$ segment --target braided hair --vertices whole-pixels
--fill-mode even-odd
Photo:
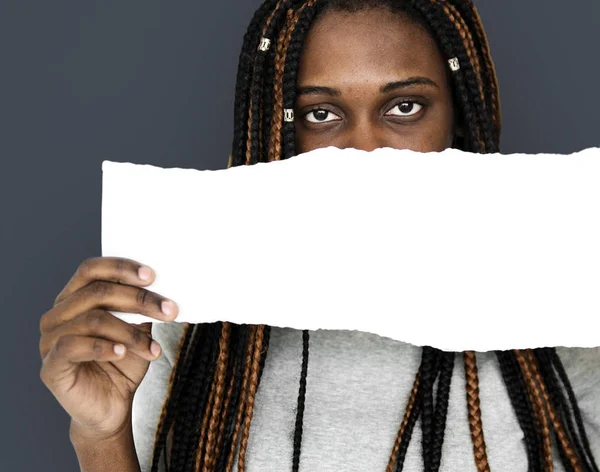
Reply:
[[[456,113],[464,128],[464,135],[455,137],[454,147],[468,152],[489,153],[499,152],[501,117],[498,82],[487,39],[480,17],[471,0],[265,0],[253,16],[243,40],[236,82],[232,147],[228,167],[290,158],[296,154],[295,123],[284,119],[285,110],[294,109],[300,56],[310,27],[318,17],[328,10],[355,12],[363,9],[381,7],[402,15],[426,28],[446,60],[457,59],[460,68],[447,73]],[[254,403],[267,356],[270,334],[270,326],[218,323],[186,324],[155,435],[152,472],[156,472],[162,460],[168,471],[231,471],[236,461],[238,471],[244,472]],[[558,446],[560,458],[566,470],[599,472],[590,447],[576,399],[560,358],[553,348],[529,350],[496,351],[496,358],[514,410],[523,434],[530,472],[552,470],[552,438]],[[458,356],[425,345],[422,349],[421,360],[391,452],[386,472],[401,471],[414,427],[421,418],[423,463],[426,471],[439,471],[453,369]],[[480,405],[477,360],[474,351],[462,352],[465,376],[465,391],[475,466],[480,472],[489,470]],[[309,366],[309,332],[305,329],[302,333],[302,362],[290,467],[294,471],[300,470],[303,416]]]

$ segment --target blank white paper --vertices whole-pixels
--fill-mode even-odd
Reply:
[[[328,147],[280,161],[216,170],[198,170],[104,161],[102,189],[102,256],[127,257],[148,265],[156,271],[156,281],[147,288],[177,302],[181,313],[175,322],[203,322],[224,321],[306,329],[337,329],[366,331],[416,345],[456,351],[531,348],[547,346],[600,347],[600,147],[568,155],[546,154],[476,154],[450,149],[435,154],[385,148],[369,152]],[[129,323],[162,322],[136,313],[110,312]]]

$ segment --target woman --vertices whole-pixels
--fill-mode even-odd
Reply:
[[[144,289],[154,276],[137,261],[107,258],[85,260],[41,321],[42,379],[72,417],[71,437],[83,470],[273,470],[388,470],[567,470],[596,471],[600,431],[600,349],[543,349],[482,353],[454,353],[419,347],[364,333],[341,331],[303,331],[222,323],[192,325],[172,323],[132,326],[111,316],[106,310],[137,312],[162,320],[176,320],[176,304],[166,318],[161,312],[162,296]],[[452,147],[478,153],[498,152],[501,120],[497,81],[485,34],[476,10],[469,0],[267,0],[257,11],[244,38],[236,88],[234,137],[229,167],[278,160],[325,146],[371,150],[383,146],[427,152]],[[155,357],[150,351],[150,332],[163,348],[163,356]],[[114,353],[115,342],[125,344],[125,353]],[[241,205],[264,203],[246,199]],[[146,280],[138,277],[146,269]]]

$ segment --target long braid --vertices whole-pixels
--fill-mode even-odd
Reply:
[[[439,358],[440,351],[428,346],[422,348],[421,375],[421,384],[420,395],[422,407],[421,425],[423,434],[422,441],[422,454],[425,471],[431,471],[432,467],[433,425],[434,412],[433,393],[433,388],[435,380],[438,374],[440,365]]]
[[[401,442],[404,436],[411,413],[415,405],[417,397],[419,385],[420,385],[420,372],[418,372],[413,383],[413,386],[409,396],[403,419],[401,424],[391,453],[386,472],[394,472],[394,466],[397,461]]]
[[[522,368],[529,371],[528,375],[532,376],[529,382],[530,390],[534,396],[535,404],[538,404],[538,411],[540,416],[544,415],[545,419],[542,419],[542,425],[543,439],[545,448],[551,451],[552,433],[553,431],[557,440],[559,455],[563,464],[567,471],[577,472],[581,470],[577,461],[575,458],[575,466],[573,463],[575,453],[569,443],[565,440],[561,425],[557,424],[555,412],[549,401],[548,395],[543,382],[536,373],[538,367],[533,363],[534,359],[530,355],[530,350],[520,350],[519,353],[523,358]],[[553,461],[549,452],[547,452],[546,462]],[[544,422],[553,427],[547,431]]]
[[[464,72],[468,65],[464,55],[456,49],[463,50],[462,44],[458,47],[453,47],[453,38],[448,36],[448,33],[452,34],[453,25],[448,24],[449,20],[443,13],[443,9],[437,4],[432,4],[427,1],[413,0],[413,4],[427,20],[428,24],[430,24],[442,52],[445,58],[458,57],[460,65],[460,70],[454,72],[451,76],[451,80],[453,84],[454,95],[458,103],[456,105],[463,110],[466,122],[471,125],[466,128],[465,139],[465,151],[478,151],[485,152],[485,146],[481,137],[481,129],[480,123],[483,117],[477,115],[477,109],[472,101],[465,83]]]
[[[540,373],[536,359],[531,350],[525,350],[525,356],[531,368],[534,379],[539,386],[545,404],[547,409],[549,418],[553,426],[555,434],[558,440],[558,444],[561,452],[567,458],[562,461],[570,463],[572,470],[576,472],[580,472],[583,470],[576,452],[570,439],[567,435],[560,420],[557,415],[547,390],[545,382]]]
[[[214,456],[214,450],[218,432],[217,428],[226,390],[226,372],[228,363],[230,338],[231,328],[230,324],[225,322],[222,326],[221,338],[219,342],[219,355],[216,368],[215,379],[214,404],[212,404],[210,410],[211,414],[208,426],[206,441],[206,459],[201,469],[205,472],[214,466],[216,459]],[[198,461],[198,468],[200,463]]]
[[[470,63],[459,34],[455,26],[445,14],[442,7],[438,4],[433,4],[429,1],[413,0],[413,4],[427,20],[432,27],[441,49],[446,59],[457,56],[460,64],[460,69],[451,75],[456,91],[456,95],[459,100],[459,105],[463,108],[467,123],[472,125],[468,127],[466,135],[471,137],[466,142],[467,151],[493,152],[496,150],[490,136],[482,122],[490,121],[482,110],[477,99],[479,94],[469,88],[473,67]]]
[[[188,356],[186,363],[183,360],[187,352],[192,335],[198,326],[187,323],[177,349],[177,358],[171,373],[169,381],[168,393],[161,412],[155,435],[155,439],[153,451],[153,459],[151,468],[151,472],[158,472],[159,461],[161,452],[166,445],[167,434],[171,427],[172,421],[175,415],[175,410],[179,402],[180,394],[184,384],[184,379],[189,371],[191,356]],[[165,454],[165,461],[167,461],[166,452]]]
[[[469,34],[464,21],[457,10],[448,4],[441,4],[444,12],[462,39],[463,48],[456,48],[458,58],[461,63],[467,63],[471,66],[464,69],[465,80],[471,90],[470,95],[475,104],[478,109],[477,117],[485,117],[488,115],[485,100],[481,75],[481,67],[476,53],[472,50],[469,38]],[[492,125],[486,118],[480,121],[480,126],[484,135],[485,145],[488,152],[493,152],[495,149],[494,145],[495,139],[492,135]]]
[[[218,459],[216,470],[219,472],[224,472],[226,469],[229,452],[232,448],[234,434],[236,414],[241,396],[241,389],[244,372],[243,367],[245,362],[244,353],[247,348],[249,336],[249,329],[245,324],[234,328],[235,337],[234,344],[235,360],[233,372],[233,387],[232,398],[228,406],[224,423],[223,441],[224,445],[223,449],[226,453],[221,454]]]
[[[224,444],[226,421],[228,417],[229,407],[233,397],[233,391],[236,379],[234,374],[235,370],[236,354],[234,340],[234,334],[235,332],[232,326],[232,337],[230,349],[231,349],[228,361],[226,378],[229,379],[226,393],[218,424],[217,438],[215,446],[215,460],[213,463],[213,470],[216,470],[220,463],[220,458],[224,456],[221,454]]]
[[[226,465],[226,472],[231,472],[233,466],[235,453],[237,448],[237,442],[246,406],[246,395],[248,388],[248,381],[250,376],[250,372],[256,334],[256,326],[251,325],[249,328],[247,348],[243,368],[243,375],[239,401],[236,413],[236,418],[232,438],[231,446]]]
[[[490,54],[488,41],[482,26],[480,17],[473,3],[469,0],[441,0],[445,10],[448,9],[458,20],[460,24],[464,26],[468,42],[472,44],[470,57],[472,57],[475,70],[483,86],[481,98],[484,102],[486,109],[491,116],[491,120],[493,125],[492,130],[495,135],[495,140],[499,141],[500,127],[501,121],[497,78],[493,62]],[[473,47],[476,43],[477,47]]]
[[[541,375],[547,387],[549,397],[559,419],[566,428],[566,432],[576,451],[577,456],[583,461],[585,470],[593,470],[593,466],[589,459],[576,430],[571,414],[568,407],[567,400],[561,390],[557,376],[545,348],[531,350]]]
[[[305,400],[307,381],[307,377],[309,354],[309,330],[303,330],[302,335],[303,342],[302,365],[300,379],[299,391],[297,403],[297,412],[295,424],[292,469],[293,472],[298,472],[299,468],[303,427],[303,417],[305,406]]]
[[[293,26],[294,20],[294,11],[290,8],[287,12],[287,19],[285,28],[280,33],[277,43],[277,49],[275,57],[274,72],[275,76],[273,82],[273,101],[272,116],[269,142],[268,161],[280,160],[281,155],[281,130],[283,118],[283,75],[285,63],[286,53],[289,43],[289,33]]]
[[[563,385],[567,393],[579,432],[579,436],[589,462],[590,468],[593,472],[598,472],[598,465],[592,453],[580,410],[569,379],[567,375],[561,360],[554,348],[547,348],[545,351],[550,361],[556,370]]]
[[[263,85],[261,101],[259,142],[260,146],[260,151],[261,161],[266,159],[268,162],[269,149],[270,131],[273,120],[273,107],[274,101],[273,92],[273,88],[275,69],[275,56],[276,52],[275,47],[270,47],[264,54],[266,55],[264,69]]]
[[[245,472],[245,458],[249,436],[249,432],[253,415],[253,410],[255,397],[258,386],[258,374],[261,354],[264,329],[264,325],[260,325],[256,327],[255,341],[255,345],[252,359],[248,385],[248,394],[246,399],[245,420],[243,424],[240,445],[240,451],[238,461],[238,472]]]
[[[515,350],[516,357],[523,374],[527,386],[527,390],[531,399],[534,410],[534,414],[542,433],[543,457],[544,470],[548,472],[553,472],[553,465],[551,439],[548,421],[539,389],[535,382],[529,363],[521,351],[522,350]]]
[[[259,130],[261,122],[260,109],[263,86],[264,76],[263,72],[266,55],[261,52],[255,56],[255,61],[252,75],[250,91],[250,105],[248,114],[247,131],[246,158],[246,165],[250,165],[262,161],[262,156],[259,154],[262,140],[259,135]],[[279,0],[276,5],[274,10],[269,16],[262,30],[262,37],[269,39],[276,27],[278,26],[285,11],[283,7],[288,0]]]
[[[454,23],[456,28],[463,40],[465,52],[472,67],[468,68],[465,72],[466,79],[472,92],[472,97],[476,105],[480,110],[479,117],[491,117],[491,119],[484,119],[481,124],[483,131],[488,152],[494,152],[498,151],[494,147],[498,139],[494,122],[494,110],[493,105],[495,102],[491,97],[487,99],[484,94],[483,79],[481,75],[481,66],[478,53],[475,48],[470,48],[473,41],[473,36],[467,27],[466,23],[462,16],[457,8],[447,2],[443,2],[443,7],[444,11],[450,20]],[[476,89],[480,93],[475,93]],[[491,114],[489,111],[491,107]]]
[[[267,325],[264,325],[263,337],[259,363],[258,373],[257,388],[260,384],[264,368],[266,362],[267,354],[270,342],[271,327]]]
[[[298,62],[309,26],[317,11],[314,7],[317,0],[309,0],[301,5],[290,20],[277,69],[277,79],[275,83],[279,98],[282,102],[276,102],[278,115],[273,115],[272,136],[271,141],[273,148],[275,159],[286,159],[295,154],[295,127],[293,122],[283,122],[283,109],[294,109],[295,103]],[[294,138],[290,139],[291,134]]]
[[[431,468],[432,472],[437,472],[440,467],[446,422],[451,384],[451,380],[455,362],[455,352],[441,352],[441,358],[440,373],[437,386],[435,410],[433,421],[433,436]]]
[[[291,35],[285,63],[285,67],[283,79],[283,100],[284,108],[289,109],[295,109],[296,101],[296,90],[298,74],[299,61],[306,37],[311,24],[317,15],[322,9],[316,0],[309,0],[298,13],[296,25]],[[281,130],[282,154],[282,158],[289,158],[296,154],[295,141],[295,127],[294,122],[284,122]]]
[[[515,411],[519,424],[523,432],[528,460],[528,472],[539,472],[543,470],[542,462],[543,452],[541,441],[536,427],[532,405],[529,396],[527,395],[525,382],[518,364],[514,351],[495,351],[496,355],[512,406]]]
[[[492,120],[495,126],[497,135],[495,139],[499,140],[501,129],[501,105],[499,95],[499,89],[497,76],[494,64],[490,52],[489,42],[484,30],[480,15],[471,0],[454,0],[455,7],[460,10],[467,23],[470,30],[474,31],[476,37],[479,43],[479,49],[485,65],[485,81],[490,92],[489,97],[490,106],[492,113]]]
[[[481,75],[482,72],[479,57],[474,42],[472,34],[465,21],[457,8],[450,3],[444,2],[443,7],[444,11],[451,21],[458,25],[457,28],[463,41],[463,44],[468,55],[470,63],[472,64],[476,74],[480,96],[483,102],[486,100],[483,88],[483,78]]]
[[[219,322],[207,325],[206,338],[199,341],[201,351],[200,358],[200,363],[187,384],[183,394],[191,399],[187,403],[187,407],[181,410],[182,420],[176,423],[175,435],[180,438],[173,451],[174,459],[173,470],[193,471],[198,448],[198,444],[202,431],[202,422],[207,413],[207,405],[209,401],[214,379],[215,366],[218,354],[219,334],[221,330]]]
[[[206,446],[207,432],[214,407],[216,392],[218,380],[217,375],[213,375],[212,382],[210,386],[208,400],[204,409],[204,413],[202,419],[199,438],[194,459],[195,464],[193,470],[195,472],[200,472],[202,465],[209,461],[209,459],[206,454]]]
[[[463,48],[455,46],[461,64],[468,65],[464,69],[465,80],[468,85],[469,94],[478,109],[477,117],[478,116],[484,140],[485,152],[499,152],[499,133],[494,122],[494,111],[490,104],[494,103],[490,96],[487,100],[485,96],[484,78],[482,75],[482,71],[479,51],[475,47],[473,35],[467,25],[466,21],[457,8],[447,2],[443,2],[442,7],[446,15],[460,36],[463,42]],[[486,66],[492,61],[488,54],[487,58],[489,62],[485,62]],[[492,110],[490,114],[490,107]]]
[[[421,373],[421,367],[420,367],[415,379],[415,383],[417,383],[417,393],[416,391],[417,398],[411,409],[407,408],[408,419],[400,441],[395,472],[401,472],[403,469],[403,465],[414,427],[420,415],[422,409],[421,392],[422,386],[420,380],[417,382],[416,378],[420,379]]]
[[[232,149],[231,161],[233,165],[241,165],[243,161],[242,159],[245,154],[246,126],[247,121],[249,92],[252,67],[254,62],[254,52],[258,46],[260,41],[260,25],[268,14],[271,11],[277,0],[266,0],[255,13],[248,27],[243,39],[243,43],[239,58],[239,62],[237,75],[234,108],[234,119]]]
[[[484,436],[480,405],[479,390],[479,383],[476,356],[473,351],[465,351],[463,355],[465,371],[468,412],[468,417],[476,465],[479,472],[489,472],[490,468],[487,456],[487,450]]]
[[[204,385],[212,382],[210,367],[212,356],[211,350],[213,325],[209,324],[198,326],[188,355],[190,359],[190,366],[189,376],[182,378],[184,382],[181,394],[186,400],[177,411],[177,415],[174,425],[173,436],[178,439],[173,442],[170,453],[169,468],[176,470],[185,470],[184,465],[193,457],[194,445],[199,433],[198,419],[202,413],[201,404],[204,400],[205,389]],[[195,364],[191,364],[192,358]]]

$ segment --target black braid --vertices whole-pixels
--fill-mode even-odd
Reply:
[[[441,355],[441,364],[436,395],[436,400],[435,411],[433,421],[433,442],[431,450],[431,470],[437,472],[440,466],[448,406],[451,382],[455,361],[455,352],[443,352]]]
[[[278,0],[266,0],[255,13],[248,27],[244,38],[241,52],[239,58],[234,106],[234,121],[232,151],[232,165],[242,165],[245,161],[245,152],[247,135],[248,103],[248,99],[250,91],[250,80],[252,76],[252,68],[254,64],[254,56],[260,42],[262,29],[261,25]]]
[[[270,133],[273,117],[273,109],[274,93],[273,89],[274,83],[274,76],[275,72],[274,63],[276,52],[276,44],[273,43],[269,50],[263,54],[268,55],[265,59],[265,73],[263,89],[262,102],[263,111],[262,112],[262,134],[261,138],[262,142],[262,151],[261,160],[267,161],[270,138]],[[275,41],[276,37],[272,39]]]
[[[594,472],[598,472],[598,466],[591,450],[589,442],[579,407],[570,381],[567,375],[561,360],[555,348],[547,348],[546,353],[555,368],[564,387],[567,393],[578,429],[583,448],[589,461],[589,464]]]
[[[188,348],[193,335],[197,336],[196,332],[199,328],[197,324],[193,328],[186,330],[182,346],[182,356],[180,361],[174,367],[176,371],[174,381],[169,399],[167,401],[167,409],[162,430],[160,432],[153,455],[153,459],[151,468],[151,472],[158,472],[158,466],[162,449],[164,453],[164,459],[166,464],[167,457],[166,450],[168,432],[170,429],[181,395],[184,386],[192,363],[191,361],[193,356],[187,355],[184,360],[184,354],[188,354]],[[168,464],[165,465],[168,471]],[[192,349],[194,348],[194,344],[192,344]]]
[[[492,113],[493,105],[497,101],[492,93],[492,87],[485,84],[495,84],[494,74],[494,70],[490,68],[484,55],[484,49],[488,49],[485,44],[481,44],[479,48],[475,48],[474,52],[477,56],[482,73],[482,81],[484,81],[482,86],[485,99],[487,113]],[[467,27],[472,34],[475,43],[477,40],[477,22],[472,13],[472,5],[470,1],[460,0],[453,0],[452,4],[459,12]],[[500,130],[491,125],[493,139],[494,143],[499,143],[500,135]],[[496,103],[499,109],[501,103]],[[498,113],[501,111],[498,109]]]
[[[446,29],[451,45],[451,49],[459,60],[461,76],[464,76],[464,83],[465,91],[468,95],[468,101],[474,103],[474,107],[476,111],[475,116],[478,122],[478,126],[482,133],[482,137],[485,145],[485,152],[491,153],[498,152],[497,138],[494,134],[494,127],[488,110],[492,111],[490,106],[486,109],[486,103],[481,99],[476,72],[460,35],[453,23],[448,18],[442,9],[442,13]],[[479,145],[473,149],[478,149]]]
[[[445,58],[449,59],[457,55],[457,51],[463,49],[462,41],[458,35],[458,33],[445,14],[441,6],[432,3],[427,0],[411,0],[412,4],[426,18],[427,22],[430,26],[430,30],[437,41],[442,52]],[[459,70],[452,73],[451,78],[456,92],[455,96],[460,100],[454,105],[460,107],[465,115],[466,123],[470,124],[465,131],[465,151],[478,152],[486,152],[486,150],[481,148],[477,138],[477,132],[480,128],[480,119],[464,81],[464,69],[471,67],[470,64],[461,62]]]
[[[195,334],[190,347],[190,351],[186,358],[190,360],[190,369],[188,373],[182,381],[182,389],[181,396],[187,399],[178,409],[174,425],[173,435],[175,436],[181,430],[192,426],[189,422],[183,425],[184,417],[182,413],[190,410],[191,406],[190,402],[185,396],[186,390],[191,380],[195,374],[195,369],[191,360],[194,357],[194,363],[198,361],[195,358],[198,354],[194,352],[200,349],[203,344],[203,339],[207,339],[207,333],[208,325],[204,324],[199,324],[195,326]],[[172,469],[174,464],[177,462],[175,449],[177,448],[179,441],[174,441],[170,452],[168,464],[168,470]],[[163,428],[161,434],[166,433],[166,428]]]
[[[251,153],[251,160],[250,164],[267,161],[268,148],[263,148],[263,156],[260,155],[260,139],[259,132],[261,120],[260,117],[260,105],[263,94],[264,72],[265,61],[268,56],[272,61],[275,56],[272,50],[276,50],[276,31],[279,31],[286,20],[286,10],[289,0],[282,0],[280,6],[275,12],[269,25],[265,33],[265,37],[271,40],[271,46],[267,52],[271,51],[270,55],[261,51],[256,55],[251,84],[251,90],[250,94],[252,102]],[[263,133],[268,135],[271,130],[263,128]],[[272,94],[272,90],[267,93]]]
[[[295,109],[296,99],[296,92],[299,62],[301,54],[308,31],[315,17],[321,10],[321,2],[318,0],[316,4],[312,6],[307,6],[301,13],[291,38],[286,57],[283,81],[283,103],[284,109]],[[282,128],[282,159],[286,159],[295,155],[295,126],[293,122],[284,122]]]
[[[538,363],[540,374],[543,378],[547,388],[550,400],[559,419],[565,427],[565,432],[573,445],[578,456],[582,462],[585,470],[593,470],[579,437],[578,437],[571,414],[569,410],[566,397],[560,388],[559,382],[545,347],[531,350]],[[570,466],[562,445],[558,441],[559,451],[563,457],[564,455],[563,463]]]
[[[309,330],[303,330],[302,335],[303,345],[301,374],[299,384],[299,391],[297,403],[297,412],[295,425],[293,453],[292,470],[294,472],[298,472],[299,468],[303,427],[303,418],[305,406],[305,401],[307,378],[307,374],[309,355]]]
[[[174,435],[180,439],[173,443],[171,466],[175,471],[184,471],[193,470],[200,433],[200,429],[202,418],[207,401],[214,373],[218,350],[218,343],[220,330],[216,322],[208,325],[205,339],[201,339],[198,346],[200,363],[191,373],[189,382],[187,382],[182,393],[188,400],[178,415],[181,419],[175,423]]]
[[[492,153],[499,152],[499,135],[495,126],[491,115],[493,98],[489,90],[486,90],[485,84],[482,85],[484,96],[483,102],[480,95],[479,83],[477,79],[477,74],[467,52],[462,39],[456,28],[450,21],[446,21],[447,26],[447,30],[453,44],[452,48],[455,53],[455,57],[459,58],[460,69],[464,75],[470,98],[474,102],[477,113],[476,115],[479,126],[483,134],[483,138],[485,145],[485,150],[482,152]],[[475,32],[475,24],[469,9],[460,1],[455,5],[453,1],[453,4],[460,13],[461,17],[471,32]],[[488,69],[480,48],[475,48],[475,52],[483,75],[482,79],[493,81],[492,72]],[[448,17],[443,12],[444,18]],[[479,146],[472,149],[477,150]]]
[[[509,397],[521,428],[524,434],[524,438],[528,460],[528,472],[543,472],[543,448],[540,439],[540,435],[535,423],[533,408],[526,392],[526,388],[514,351],[495,351]]]
[[[422,441],[422,454],[424,466],[424,470],[431,471],[432,465],[433,425],[434,408],[433,397],[433,387],[440,368],[440,351],[434,348],[425,345],[422,350],[422,358],[420,370],[421,372],[421,379],[420,400],[422,404],[422,408],[421,425],[423,434]]]

